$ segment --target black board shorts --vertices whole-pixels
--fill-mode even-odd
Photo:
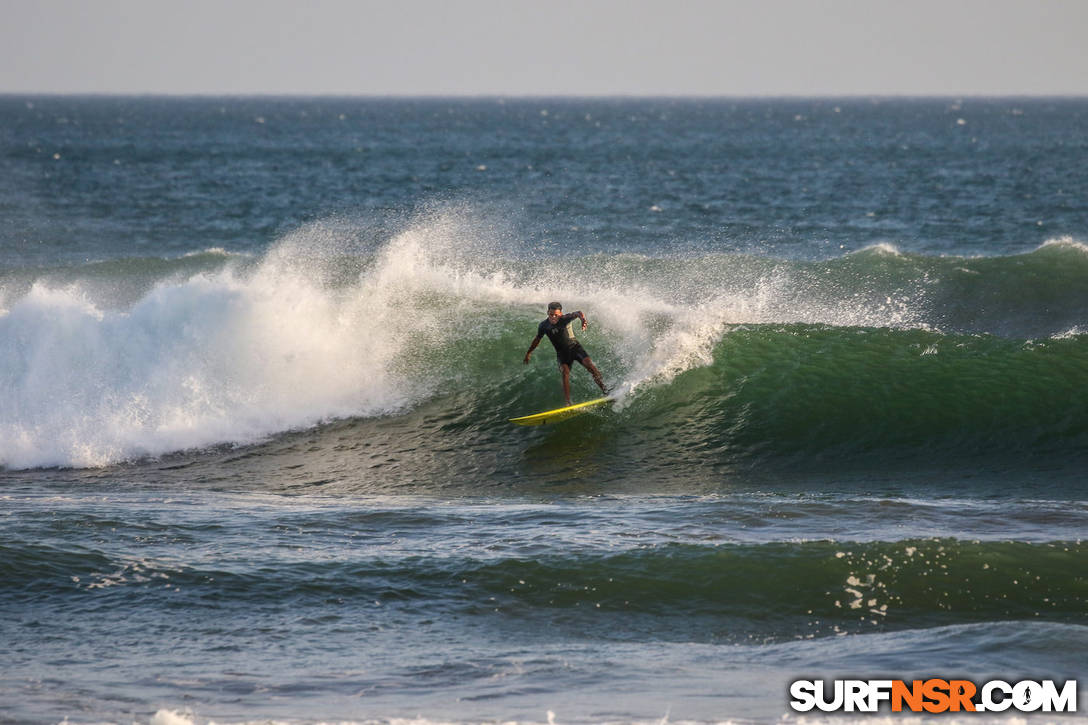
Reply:
[[[560,365],[564,365],[571,366],[574,361],[582,361],[590,357],[579,343],[575,343],[562,350],[556,349],[557,359]]]

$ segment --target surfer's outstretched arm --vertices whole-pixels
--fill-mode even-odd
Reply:
[[[529,364],[530,360],[530,356],[537,346],[542,338],[542,334],[538,334],[534,339],[524,357],[523,364]]]

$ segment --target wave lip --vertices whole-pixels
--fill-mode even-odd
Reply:
[[[309,426],[332,417],[393,411],[409,398],[389,373],[389,346],[379,334],[367,340],[361,302],[311,285],[302,274],[287,275],[265,268],[248,275],[229,269],[160,283],[126,311],[111,310],[98,305],[77,286],[59,289],[37,284],[0,318],[0,364],[7,403],[0,415],[0,465],[16,468],[53,465],[93,467],[133,458],[227,442],[248,443],[280,431]]]
[[[702,437],[689,445],[727,453],[775,445],[805,455],[835,440],[880,446],[938,439],[954,448],[957,425],[971,449],[1000,449],[1020,435],[1018,447],[1083,440],[1085,424],[1079,405],[1085,372],[1079,365],[1088,310],[1088,256],[1084,243],[1055,238],[1027,255],[995,258],[936,258],[907,254],[886,243],[837,258],[814,262],[719,254],[687,256],[595,255],[561,272],[484,235],[463,210],[442,210],[362,250],[341,224],[300,228],[257,260],[212,249],[175,260],[123,260],[43,273],[5,270],[0,333],[0,467],[96,466],[210,446],[247,444],[335,419],[411,414],[425,405],[489,431],[496,409],[507,418],[555,401],[554,371],[517,365],[548,300],[557,299],[590,315],[591,327],[582,339],[622,398],[616,410],[626,416],[683,414],[682,427]],[[786,430],[790,421],[811,420],[809,428]]]

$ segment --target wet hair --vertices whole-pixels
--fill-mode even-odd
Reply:
[[[548,311],[557,310],[562,310],[562,305],[558,302],[551,302],[548,306]]]

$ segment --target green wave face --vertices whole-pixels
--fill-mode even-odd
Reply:
[[[178,259],[134,259],[47,270],[4,270],[0,339],[19,341],[0,350],[0,378],[8,404],[0,414],[0,464],[12,468],[54,465],[92,467],[188,449],[261,442],[278,435],[347,419],[360,435],[382,437],[390,426],[413,445],[406,466],[423,476],[447,450],[494,450],[490,465],[498,474],[526,464],[524,440],[511,437],[507,419],[557,407],[562,401],[556,364],[546,340],[527,367],[521,361],[550,300],[586,314],[591,326],[574,330],[619,397],[613,410],[565,424],[555,435],[591,434],[599,444],[593,459],[617,470],[665,470],[670,463],[716,470],[758,466],[828,469],[997,457],[1071,465],[1084,458],[1088,432],[1088,251],[1074,240],[1057,240],[1019,257],[977,259],[907,256],[886,245],[818,263],[721,254],[659,258],[622,254],[563,259],[513,252],[481,235],[455,213],[438,214],[386,240],[345,238],[342,228],[302,228],[259,259],[210,250]],[[588,375],[576,365],[572,379],[576,402],[598,395]]]

